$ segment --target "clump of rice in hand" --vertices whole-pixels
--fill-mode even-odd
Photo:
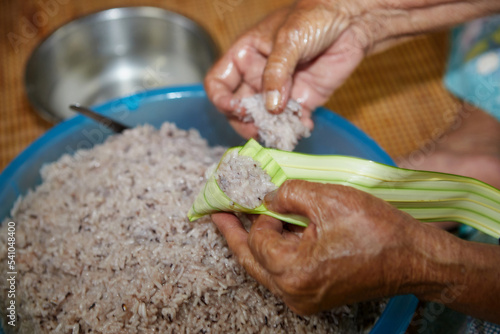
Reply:
[[[80,150],[42,168],[42,184],[19,200],[12,211],[12,217],[4,221],[0,229],[0,272],[7,273],[8,220],[16,222],[16,301],[17,327],[5,325],[4,329],[21,333],[282,333],[347,333],[362,332],[373,324],[384,304],[375,301],[347,306],[305,317],[295,315],[276,297],[246,273],[228,247],[226,241],[207,216],[193,224],[187,220],[186,213],[206,180],[204,174],[207,168],[221,159],[224,149],[220,147],[209,147],[196,130],[183,131],[166,122],[159,131],[150,126],[141,126],[109,138],[105,143],[88,150]],[[0,297],[0,316],[4,322],[9,299]],[[8,281],[0,280],[0,289],[7,290]]]
[[[258,129],[258,133],[260,138],[266,147],[270,147],[288,151],[292,151],[297,144],[299,139],[310,136],[310,131],[301,121],[301,105],[297,102],[293,100],[289,100],[285,109],[281,114],[271,114],[266,110],[263,94],[259,94],[241,99],[240,106],[246,109],[246,114],[242,121],[249,122],[253,122]]]
[[[237,150],[230,150],[223,158],[215,174],[215,178],[222,191],[234,202],[244,207],[252,209],[261,205],[265,195],[277,188],[275,184],[271,182],[271,177],[260,167],[260,163],[247,156],[242,156],[238,154]]]

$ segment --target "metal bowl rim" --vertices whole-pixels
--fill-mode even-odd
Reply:
[[[163,8],[151,6],[125,6],[111,8],[89,13],[65,23],[58,27],[41,40],[34,48],[26,63],[24,74],[24,83],[26,95],[30,103],[37,112],[46,120],[52,123],[58,123],[64,120],[54,113],[45,108],[44,104],[39,100],[33,81],[30,69],[34,66],[34,59],[50,45],[51,41],[73,32],[74,29],[93,22],[102,22],[114,20],[138,17],[163,19],[174,23],[199,36],[201,40],[206,42],[207,49],[214,60],[219,56],[219,48],[213,39],[204,27],[192,19],[186,16]]]

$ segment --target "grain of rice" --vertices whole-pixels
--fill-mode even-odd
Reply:
[[[261,205],[266,194],[278,188],[272,183],[271,178],[260,166],[260,163],[247,156],[240,156],[236,150],[232,150],[225,154],[221,161],[219,166],[215,172],[215,178],[221,190],[233,201],[244,207],[252,209]]]
[[[196,131],[178,130],[173,124],[164,124],[158,131],[149,126],[142,126],[113,137],[90,150],[79,151],[73,156],[66,155],[41,169],[43,183],[15,203],[10,220],[16,221],[18,286],[17,293],[19,323],[15,328],[4,326],[6,330],[28,333],[74,332],[79,333],[119,333],[156,332],[177,333],[205,331],[215,333],[323,332],[342,333],[348,328],[360,332],[380,314],[378,302],[362,303],[358,309],[364,309],[365,318],[357,319],[350,308],[333,310],[308,317],[297,317],[278,299],[246,273],[229,250],[225,240],[207,217],[196,223],[190,223],[185,216],[201,186],[206,182],[203,172],[220,158],[224,149],[209,147]],[[0,229],[0,270],[7,273],[7,225],[4,221]],[[6,298],[0,300],[1,312],[6,309]],[[2,280],[0,287],[6,290],[6,281]],[[347,319],[335,325],[336,319]],[[238,299],[243,306],[238,308]]]
[[[299,139],[309,137],[311,131],[301,122],[301,105],[297,102],[291,99],[288,102],[284,111],[279,114],[272,114],[267,111],[265,107],[264,99],[262,94],[259,94],[241,99],[240,104],[245,110],[245,116],[242,121],[253,122],[258,130],[259,137],[263,141],[265,146],[283,150],[292,151],[297,144]]]

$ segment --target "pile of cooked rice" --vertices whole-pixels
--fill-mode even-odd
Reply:
[[[160,131],[146,125],[109,138],[104,144],[63,157],[42,169],[43,183],[16,203],[11,218],[17,225],[17,326],[3,328],[24,333],[136,333],[171,332],[175,333],[282,332],[362,332],[371,326],[384,306],[378,302],[361,303],[308,317],[296,316],[279,300],[246,273],[227,247],[227,243],[207,217],[193,224],[187,220],[186,213],[205,180],[204,171],[220,158],[224,149],[209,147],[196,131],[181,131],[171,124],[164,124]],[[6,273],[6,226],[4,221],[0,233],[0,270]],[[6,283],[4,279],[1,284],[5,290]]]

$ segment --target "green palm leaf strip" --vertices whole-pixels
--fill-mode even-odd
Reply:
[[[260,163],[262,168],[271,176],[271,181],[278,187],[288,179],[298,179],[315,182],[345,185],[353,187],[371,194],[384,200],[421,221],[455,221],[466,224],[496,238],[500,238],[500,190],[478,180],[462,176],[434,172],[410,170],[394,167],[359,158],[334,155],[312,155],[266,148],[251,139],[244,146],[230,148],[226,153],[232,150],[238,150],[239,155],[249,156]],[[237,212],[252,214],[265,214],[296,225],[307,226],[308,222],[306,218],[298,215],[283,215],[267,210],[263,204],[256,208],[246,208],[233,202],[219,187],[213,174],[199,193],[187,216],[192,221],[206,215],[222,211]]]

